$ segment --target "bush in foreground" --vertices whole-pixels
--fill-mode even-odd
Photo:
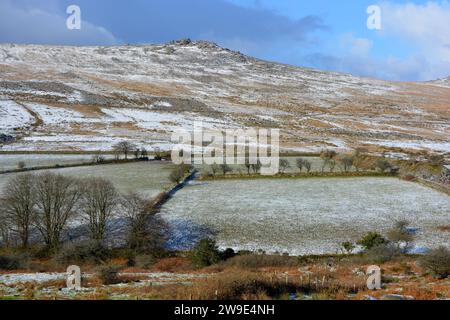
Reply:
[[[372,247],[368,250],[366,252],[366,256],[367,260],[371,263],[384,263],[390,261],[401,253],[401,250],[393,244],[389,243],[383,243]]]
[[[101,266],[98,270],[97,275],[103,285],[110,285],[120,283],[119,272],[119,268],[115,266],[109,265],[103,265],[105,266]]]
[[[369,250],[373,248],[374,247],[385,244],[388,242],[383,236],[378,233],[374,232],[369,232],[368,234],[364,236],[361,240],[358,241],[358,244],[365,248],[363,249]]]
[[[200,268],[209,266],[218,263],[221,259],[220,253],[218,249],[215,241],[211,239],[202,239],[193,249],[191,253],[191,260],[194,265],[195,266]]]
[[[5,270],[12,270],[25,269],[27,268],[29,263],[29,259],[28,255],[22,254],[8,254],[6,255],[0,255],[0,269]]]
[[[443,247],[438,248],[430,251],[421,258],[419,262],[422,267],[428,272],[435,277],[443,279],[450,275],[450,252],[447,248]]]
[[[104,263],[111,258],[111,251],[98,242],[93,241],[89,242],[77,244],[70,244],[63,247],[56,255],[54,259],[58,263],[63,265],[76,264],[99,264]]]

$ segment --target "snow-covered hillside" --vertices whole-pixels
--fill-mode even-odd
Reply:
[[[301,68],[258,60],[217,46],[208,42],[183,40],[162,45],[104,47],[80,47],[17,45],[0,45],[0,133],[16,136],[15,143],[3,145],[1,150],[108,150],[115,141],[131,140],[150,149],[157,147],[165,149],[170,148],[170,133],[178,127],[191,128],[193,120],[202,120],[205,126],[219,129],[257,127],[281,128],[283,149],[314,152],[323,148],[347,149],[363,146],[375,151],[423,150],[449,153],[450,88],[442,82],[414,83],[389,82],[355,77],[348,75]]]

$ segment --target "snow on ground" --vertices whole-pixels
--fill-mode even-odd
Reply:
[[[170,174],[173,169],[173,165],[168,162],[135,162],[123,164],[113,164],[93,166],[70,167],[66,168],[44,170],[46,171],[78,178],[101,177],[109,180],[116,186],[119,191],[124,193],[137,192],[149,198],[153,197],[170,187],[172,183],[169,178]],[[0,192],[11,178],[21,174],[21,173],[0,174]],[[35,173],[40,173],[43,171],[39,171]]]
[[[38,114],[43,121],[45,125],[64,125],[68,123],[73,123],[100,122],[101,120],[97,118],[93,118],[87,117],[81,113],[71,110],[51,106],[42,105],[44,104],[27,103],[26,105],[36,113]]]
[[[7,100],[0,100],[0,133],[11,133],[14,129],[27,127],[33,123],[34,119],[26,109],[13,101]]]
[[[67,279],[67,273],[14,273],[12,274],[0,274],[0,284],[7,285],[11,285],[21,283],[26,283],[31,282],[42,283],[50,281],[61,280]],[[195,279],[200,279],[209,276],[205,274],[182,274],[158,272],[159,273],[119,273],[119,276],[139,277],[146,278],[145,282],[172,283],[178,283]],[[83,273],[81,276],[89,278],[94,276],[94,274],[88,273]]]
[[[443,152],[450,152],[450,142],[423,141],[405,141],[397,140],[399,141],[389,140],[379,140],[375,141],[364,141],[363,143],[395,148],[414,149],[418,150],[427,149],[434,151]]]
[[[103,108],[102,112],[108,116],[108,120],[112,122],[131,122],[144,129],[151,130],[173,131],[177,129],[184,128],[188,129],[193,127],[195,121],[199,122],[199,121],[203,122],[203,127],[210,129],[218,128],[223,129],[236,127],[226,121],[197,115],[190,113],[168,113],[132,108]]]
[[[38,283],[42,283],[50,281],[58,280],[62,280],[67,278],[67,273],[22,273],[20,274],[0,274],[0,284],[9,285],[20,283],[34,282]]]
[[[65,154],[61,154],[57,155],[53,154],[0,154],[0,171],[10,170],[18,168],[18,163],[23,162],[27,168],[34,167],[39,167],[57,165],[57,164],[62,165],[83,163],[92,161],[93,155]],[[113,159],[114,156],[105,154],[106,155],[101,155],[106,159]]]
[[[407,182],[392,178],[316,178],[314,179],[282,179],[264,180],[264,184],[257,180],[227,181],[216,181],[190,185],[179,191],[161,210],[161,214],[172,226],[170,245],[175,248],[187,249],[201,238],[212,234],[217,236],[218,244],[223,248],[229,247],[242,250],[256,250],[261,249],[268,252],[287,252],[293,255],[335,253],[343,241],[357,241],[368,232],[375,231],[384,234],[400,219],[405,219],[411,222],[411,227],[419,228],[415,245],[419,247],[433,248],[441,245],[450,246],[450,234],[438,230],[438,226],[447,225],[450,218],[450,199],[447,195],[411,182]]]

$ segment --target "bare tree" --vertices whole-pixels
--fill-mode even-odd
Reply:
[[[10,243],[10,227],[7,222],[6,219],[4,211],[0,211],[0,236],[1,240],[0,244],[5,247],[9,247]]]
[[[214,177],[215,176],[216,176],[217,173],[220,169],[218,165],[214,163],[214,164],[211,165],[210,168],[211,166],[211,171]]]
[[[248,161],[247,159],[245,165],[247,172],[247,174],[250,175],[251,165]]]
[[[336,161],[333,159],[329,159],[328,161],[328,165],[330,169],[330,172],[334,172],[336,165]]]
[[[102,163],[106,161],[104,160],[106,160],[104,156],[100,154],[95,154],[97,155],[92,156],[92,162],[95,163]]]
[[[133,150],[133,152],[135,159],[139,159],[141,156],[141,152],[139,148],[137,148]]]
[[[347,172],[350,170],[353,165],[354,161],[353,157],[349,156],[345,156],[339,159],[339,160],[341,164],[344,171]]]
[[[283,175],[290,166],[289,161],[286,159],[280,159],[279,164],[280,170]]]
[[[259,161],[258,159],[256,164],[251,164],[252,169],[255,174],[260,172],[262,166],[262,162],[261,164],[260,159]]]
[[[233,170],[229,165],[225,164],[221,164],[220,167],[221,170],[224,176],[228,173],[233,171]]]
[[[307,160],[304,160],[304,165],[307,171],[307,173],[310,173],[312,166],[311,162]]]
[[[140,153],[141,153],[141,157],[144,158],[148,158],[148,152],[146,148],[142,147]]]
[[[302,158],[298,158],[296,161],[296,162],[297,169],[298,167],[301,173],[304,167],[305,168],[309,174],[310,170],[311,172],[311,162],[307,160]]]
[[[113,150],[117,153],[115,154],[123,153],[126,161],[128,159],[128,155],[135,150],[136,150],[136,146],[134,144],[127,141],[122,141],[117,143],[113,146]]]
[[[82,190],[80,202],[82,213],[87,221],[91,236],[91,239],[100,242],[104,240],[106,232],[107,223],[111,219],[119,201],[119,195],[111,181],[100,178],[90,178],[81,183]]]
[[[178,184],[181,183],[181,182],[185,176],[186,172],[186,170],[185,166],[181,165],[179,165],[173,169],[170,175],[170,180],[173,182]]]
[[[164,232],[167,227],[165,223],[157,214],[151,203],[135,193],[131,193],[122,197],[122,205],[123,211],[128,222],[127,242],[130,249],[142,252],[153,252],[160,250],[164,247],[165,240],[165,236]]]
[[[332,150],[323,150],[321,153],[320,157],[323,159],[322,172],[324,172],[325,167],[329,165],[333,165],[332,161],[336,156],[337,155],[336,151]]]
[[[305,166],[304,159],[300,158],[299,157],[296,161],[296,165],[300,172],[302,172],[303,167]]]
[[[11,233],[19,238],[23,248],[27,248],[29,244],[29,238],[33,215],[35,202],[34,191],[34,184],[35,180],[33,175],[29,174],[24,174],[22,175],[18,175],[9,180],[3,189],[3,197],[1,204],[3,211],[2,219],[5,225],[10,228]]]
[[[48,249],[52,250],[57,248],[60,243],[60,239],[69,219],[75,211],[76,204],[80,197],[80,189],[75,179],[52,173],[45,173],[37,176],[35,186],[35,192],[36,210],[33,219],[34,224],[42,236]]]

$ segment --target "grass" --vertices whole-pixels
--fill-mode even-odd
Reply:
[[[327,300],[342,300],[363,299],[368,295],[379,298],[387,294],[397,294],[414,297],[415,299],[426,300],[450,298],[450,290],[447,279],[435,279],[428,275],[416,262],[419,257],[405,255],[394,261],[380,264],[383,275],[383,289],[372,292],[366,288],[366,277],[358,274],[355,270],[365,271],[369,264],[365,264],[353,259],[357,256],[337,255],[295,257],[269,256],[248,254],[235,257],[224,263],[197,271],[210,276],[188,280],[182,280],[178,283],[156,284],[139,284],[145,277],[132,274],[132,270],[123,270],[113,282],[123,284],[119,286],[103,285],[102,279],[95,275],[83,278],[82,286],[92,290],[69,294],[59,291],[65,287],[65,280],[56,280],[39,283],[18,284],[10,287],[16,289],[18,294],[5,293],[0,299],[76,299],[91,300],[116,299],[145,300],[149,299],[166,300],[195,300],[214,299],[223,300],[277,299],[286,300],[294,293],[298,299]],[[186,259],[181,257],[161,259],[152,270],[160,273],[159,267],[166,265],[173,266],[172,270],[181,274],[185,267]],[[248,262],[242,263],[244,257],[248,260],[254,260],[250,269]],[[331,268],[330,258],[333,262]]]
[[[94,166],[105,165],[124,164],[144,161],[139,159],[130,159],[124,160],[126,159],[117,160],[105,160],[102,162],[97,162],[91,161],[78,163],[66,164],[59,164],[47,166],[26,167],[15,169],[0,171],[0,174],[4,174],[24,172],[43,170],[58,169],[70,168],[83,167]],[[154,161],[153,159],[148,161]]]

